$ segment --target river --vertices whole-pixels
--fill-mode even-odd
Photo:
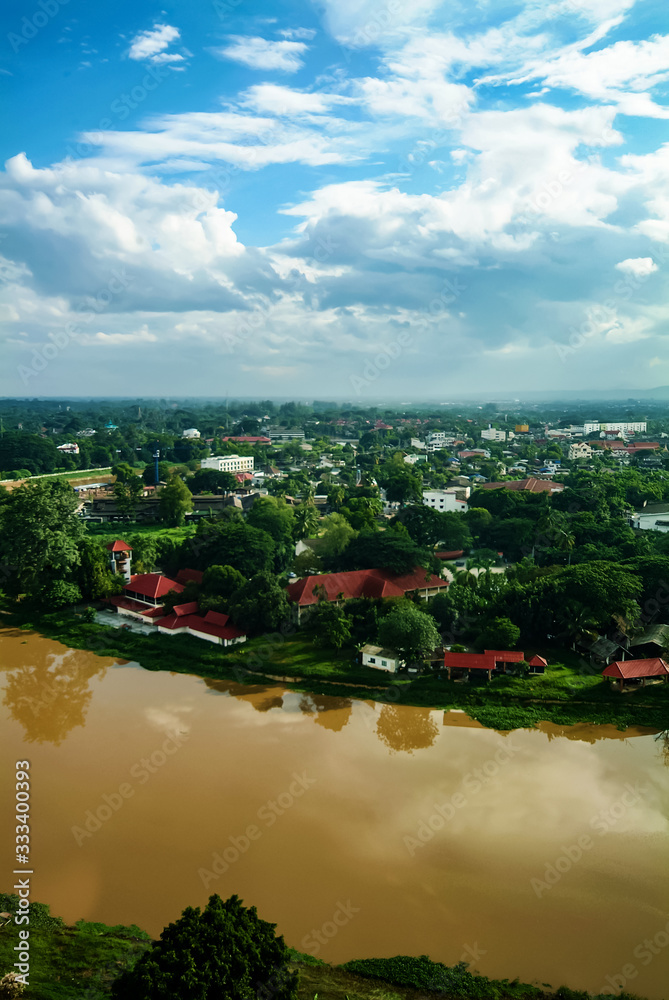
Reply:
[[[450,964],[463,960],[483,974],[610,992],[624,979],[627,989],[656,1000],[669,997],[669,769],[663,743],[648,731],[582,726],[565,729],[549,725],[502,735],[469,721],[464,714],[305,695],[273,687],[248,687],[153,671],[64,647],[37,634],[0,629],[4,802],[10,801],[14,760],[31,761],[33,896],[70,922],[83,918],[111,923],[136,923],[155,935],[188,905],[203,905],[211,893],[240,896],[281,931],[289,944],[326,960],[422,953]],[[13,840],[13,813],[5,809],[3,844]],[[14,865],[10,844],[5,871]]]

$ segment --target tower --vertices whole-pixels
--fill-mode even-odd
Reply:
[[[157,447],[153,454],[154,462],[154,483],[156,487],[158,486],[160,481],[159,466],[160,451]]]
[[[110,553],[110,564],[112,572],[123,576],[125,583],[129,583],[131,578],[132,547],[122,540],[118,539],[113,542],[105,546]]]

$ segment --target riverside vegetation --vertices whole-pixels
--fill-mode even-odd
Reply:
[[[604,996],[562,987],[538,986],[507,979],[495,980],[472,972],[463,961],[450,968],[425,956],[354,960],[337,967],[290,948],[274,932],[275,926],[259,918],[254,907],[246,908],[235,895],[225,902],[213,895],[203,912],[190,907],[161,933],[160,941],[152,942],[148,934],[135,926],[113,926],[81,920],[72,926],[51,915],[47,905],[31,902],[31,970],[27,987],[17,991],[6,976],[13,964],[15,936],[11,919],[0,925],[0,998],[20,997],[24,1000],[105,1000],[112,997],[127,1000],[170,1000],[181,993],[187,976],[190,994],[204,999],[225,996],[231,999],[253,996],[283,1000],[418,1000],[432,994],[450,1000],[604,1000]],[[18,910],[18,896],[0,893],[0,908],[11,915]],[[624,992],[618,994],[619,1000],[642,1000]]]

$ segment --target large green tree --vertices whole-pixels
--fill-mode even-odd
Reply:
[[[388,614],[379,623],[378,637],[381,645],[395,651],[407,663],[424,658],[441,644],[441,639],[433,618],[419,609],[416,605],[408,601],[402,601]]]
[[[274,568],[276,572],[284,571],[294,554],[293,534],[295,523],[295,516],[292,508],[280,497],[262,497],[254,503],[247,517],[247,524],[257,529],[263,530],[272,538],[275,544],[274,561]]]
[[[178,475],[173,475],[161,490],[159,496],[159,505],[160,515],[163,521],[170,526],[176,527],[184,524],[185,514],[193,508],[192,495],[185,483]]]
[[[266,531],[255,527],[233,516],[229,518],[222,518],[212,522],[202,522],[198,526],[195,538],[186,542],[182,549],[181,565],[204,569],[212,565],[227,565],[235,568],[247,579],[255,574],[272,568],[275,552],[275,541]]]
[[[343,570],[366,569],[377,568],[400,574],[408,573],[417,566],[429,567],[433,556],[427,550],[420,547],[406,535],[392,530],[382,532],[362,533],[352,540],[342,554],[336,559],[336,568]]]
[[[232,619],[240,628],[252,634],[259,634],[277,629],[290,615],[290,607],[286,593],[272,573],[264,572],[255,575],[238,590],[228,603],[228,611]]]
[[[180,998],[191,1000],[244,1000],[259,997],[270,997],[274,1000],[297,1000],[297,975],[288,969],[289,954],[282,937],[276,937],[274,925],[259,918],[255,907],[246,908],[236,895],[225,901],[213,894],[204,910],[188,907],[177,921],[167,926],[148,951],[144,953],[132,970],[124,973],[113,983],[112,996],[118,1000],[174,1000]]]
[[[3,587],[15,596],[23,594],[39,603],[41,594],[46,594],[55,582],[73,583],[80,560],[79,544],[84,536],[84,526],[76,514],[78,500],[68,483],[55,479],[27,483],[11,492],[0,508],[0,542],[3,563],[11,569]],[[76,601],[77,595],[70,590],[70,594]]]

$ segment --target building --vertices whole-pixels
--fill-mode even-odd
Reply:
[[[305,432],[302,430],[269,430],[269,437],[272,443],[277,443],[294,440],[303,441],[305,438]]]
[[[669,504],[665,503],[659,503],[655,504],[648,504],[643,508],[635,512],[631,517],[631,527],[641,530],[652,530],[664,532],[669,531]]]
[[[563,483],[558,483],[547,480],[540,480],[533,477],[529,477],[521,480],[512,480],[504,482],[491,482],[479,484],[481,489],[506,489],[514,491],[528,491],[534,493],[545,492],[552,493],[562,491],[564,487]]]
[[[75,443],[65,443],[57,447],[57,450],[62,453],[66,454],[79,455],[80,452],[79,445]]]
[[[661,680],[666,681],[669,674],[669,668],[663,659],[657,658],[630,660],[616,661],[605,668],[602,673],[602,677],[609,677],[613,683],[617,682],[621,691],[624,690],[625,681],[636,683],[640,682],[644,687],[647,680]]]
[[[481,436],[482,440],[498,442],[505,442],[507,437],[506,431],[490,427],[481,431]]]
[[[516,424],[514,429],[516,433],[529,433],[529,424]]]
[[[424,490],[422,495],[423,497],[423,504],[439,511],[455,511],[464,513],[468,510],[466,501],[458,498],[457,494],[462,491],[454,489],[435,490]]]
[[[231,624],[228,615],[208,610],[203,616],[199,612],[197,601],[184,604],[175,606],[172,614],[163,618],[157,622],[158,631],[163,634],[189,634],[201,639],[224,646],[229,646],[245,642],[247,637],[245,633]]]
[[[428,434],[426,440],[425,446],[427,451],[431,453],[453,446],[457,443],[464,443],[459,441],[452,435],[448,435],[443,431],[436,431]]]
[[[201,436],[200,432],[195,428],[189,428],[182,431],[182,438],[187,439],[199,439]]]
[[[452,671],[464,671],[469,674],[472,670],[486,672],[489,680],[493,673],[505,673],[507,664],[523,662],[525,658],[524,652],[513,651],[486,650],[482,653],[459,653],[446,651],[444,655],[444,666],[448,673],[448,678],[451,679]]]
[[[632,422],[628,421],[613,421],[609,422],[585,421],[583,428],[584,434],[607,432],[621,433],[625,435],[639,433],[646,433],[647,427],[647,421]]]
[[[478,459],[490,459],[490,451],[483,449],[472,449],[470,450],[463,450],[458,452],[458,458],[467,460],[471,458]]]
[[[214,456],[202,460],[200,464],[202,469],[214,469],[220,472],[238,473],[245,472],[253,472],[254,468],[254,458],[251,456],[241,456],[235,454],[223,456]]]
[[[257,436],[244,435],[240,436],[227,436],[221,439],[224,442],[240,443],[252,445],[267,445],[271,444],[271,439],[265,435]]]
[[[408,454],[410,455],[405,455],[403,460],[407,464],[412,465],[426,463],[427,461],[427,455],[418,455]]]
[[[401,661],[397,653],[375,645],[368,645],[361,647],[361,661],[363,666],[368,666],[372,668],[386,671],[396,673],[401,665]]]
[[[337,604],[350,599],[365,597],[372,598],[383,598],[404,597],[407,593],[416,592],[424,601],[449,587],[448,581],[426,571],[423,567],[415,567],[413,571],[407,574],[393,574],[386,570],[374,569],[315,575],[311,575],[290,584],[286,588],[289,600],[297,606],[298,620],[305,610],[323,600]]]
[[[568,460],[588,459],[592,459],[593,451],[591,446],[585,442],[575,442],[569,445]]]
[[[126,584],[130,582],[131,576],[132,547],[122,540],[118,539],[113,542],[108,544],[106,547],[110,554],[110,564],[112,572],[123,576]]]

